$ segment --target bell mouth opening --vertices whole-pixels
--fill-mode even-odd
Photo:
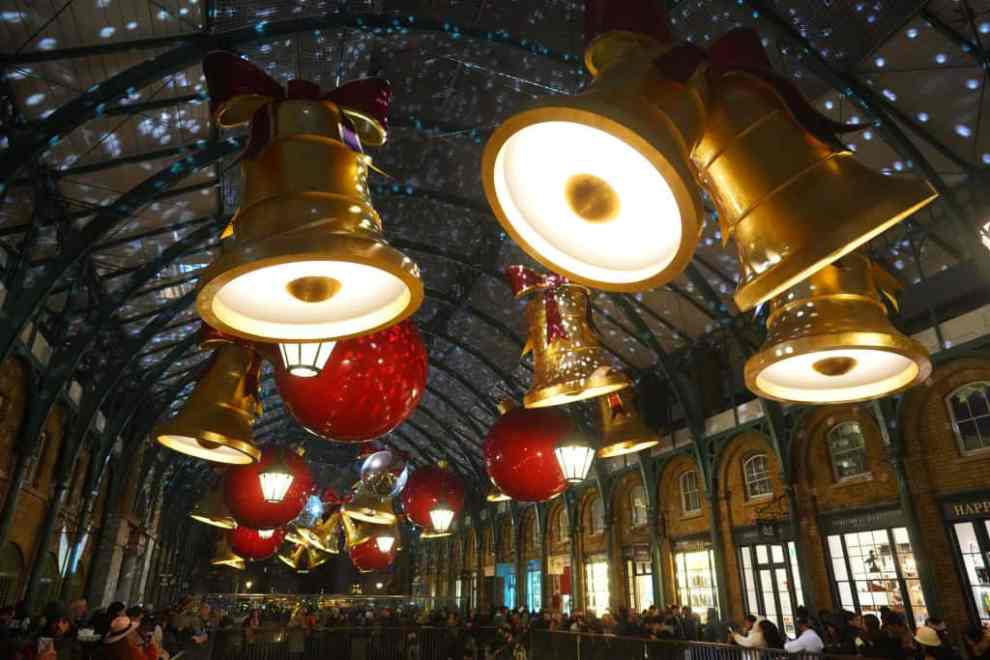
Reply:
[[[596,454],[600,458],[611,458],[641,451],[655,446],[660,443],[658,439],[645,439],[643,440],[633,440],[625,441],[601,447]]]
[[[830,377],[836,377],[845,375],[852,371],[857,365],[856,359],[847,356],[825,358],[817,361],[812,364],[812,368],[819,374]]]
[[[526,408],[534,408],[551,407],[602,396],[629,387],[629,381],[625,382],[583,385],[571,383],[559,385],[528,392],[524,398],[524,404]]]
[[[620,209],[620,202],[618,194],[612,186],[605,180],[592,174],[574,174],[566,181],[564,193],[570,208],[576,215],[587,222],[596,223],[602,223],[612,221],[618,216]]]
[[[216,517],[194,512],[189,514],[191,518],[199,522],[218,528],[230,530],[236,528],[236,522],[229,518],[223,517]]]
[[[222,439],[218,442],[187,435],[164,433],[157,436],[156,440],[162,445],[180,453],[213,462],[236,465],[245,465],[255,463],[260,457],[260,452],[249,443],[241,441],[226,441]]]
[[[339,292],[343,286],[341,282],[333,277],[323,276],[304,276],[289,281],[286,285],[286,290],[291,296],[300,301],[310,303],[317,303],[329,300]]]

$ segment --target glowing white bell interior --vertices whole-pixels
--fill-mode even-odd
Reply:
[[[653,164],[632,146],[605,131],[575,122],[549,121],[529,125],[508,138],[496,156],[493,179],[496,195],[506,217],[523,240],[547,260],[562,269],[592,280],[616,284],[639,282],[650,278],[668,266],[676,255],[681,242],[682,228],[680,212],[671,188]],[[614,211],[606,221],[590,221],[574,210],[568,196],[569,182],[587,174],[605,183],[614,195]]]
[[[391,550],[395,542],[394,536],[382,535],[376,537],[376,544],[379,551],[383,553],[389,553]]]
[[[574,484],[584,481],[592,465],[596,452],[594,448],[586,444],[562,444],[556,447],[554,451],[566,482]]]
[[[297,377],[313,377],[319,375],[327,362],[337,342],[328,342],[298,343],[279,343],[279,350],[283,365],[290,374]]]
[[[218,463],[240,465],[250,464],[254,462],[252,457],[229,446],[217,444],[208,447],[203,445],[196,437],[183,435],[169,434],[163,434],[156,437],[159,443],[175,451],[198,458]]]
[[[439,502],[429,513],[433,529],[437,532],[442,533],[449,531],[454,517],[454,511],[445,503]]]
[[[258,530],[258,534],[259,538],[263,539],[267,539],[271,538],[274,534],[274,529],[268,529],[266,530]]]
[[[278,503],[283,500],[294,479],[293,475],[283,464],[276,464],[267,468],[258,474],[264,501],[271,503]]]
[[[882,350],[857,348],[827,350],[788,356],[787,347],[781,349],[783,358],[763,369],[756,377],[757,387],[772,397],[789,401],[815,403],[834,403],[875,398],[905,386],[917,377],[919,367],[913,360],[898,353]],[[812,366],[830,358],[846,358],[854,360],[852,368],[840,375],[828,375],[821,373]]]
[[[407,307],[412,296],[408,287],[401,279],[386,271],[372,266],[352,262],[311,260],[278,264],[253,270],[235,277],[220,288],[212,302],[212,311],[221,321],[242,332],[255,336],[286,340],[316,341],[359,334],[382,325],[395,318]],[[289,284],[304,278],[328,278],[341,284],[339,290],[325,300],[314,302],[303,301],[289,293]]]

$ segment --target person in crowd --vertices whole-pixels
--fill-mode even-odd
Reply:
[[[305,650],[305,637],[306,619],[305,610],[301,607],[297,607],[291,616],[287,626],[287,630],[288,652],[291,657],[301,657]]]
[[[51,602],[44,608],[42,626],[30,643],[34,647],[36,660],[59,660],[68,659],[72,653],[74,638],[69,634],[72,628],[69,612],[61,603]]]
[[[915,642],[910,630],[906,625],[903,615],[884,606],[881,610],[881,630],[899,646],[898,658],[909,655],[913,655],[915,650]]]
[[[84,597],[70,602],[69,607],[71,622],[74,630],[78,630],[85,627],[89,619],[88,602]]]
[[[970,660],[990,660],[990,630],[978,624],[973,624],[966,629],[963,634],[963,642],[965,647],[966,653]]]
[[[697,641],[700,639],[701,629],[700,618],[695,614],[690,606],[686,605],[681,608],[681,620],[684,639],[691,641]]]
[[[252,643],[255,641],[257,634],[261,627],[261,621],[260,610],[253,608],[243,622],[242,626],[244,634],[245,643]]]
[[[937,631],[926,625],[919,626],[913,638],[917,645],[917,657],[921,660],[943,660],[944,654],[941,640]]]
[[[96,612],[91,623],[95,634],[102,638],[109,632],[111,622],[119,616],[123,614],[126,609],[124,603],[117,601],[110,604],[105,610]]]
[[[176,638],[186,660],[209,660],[211,653],[206,621],[209,614],[209,604],[203,603],[198,609],[194,601],[189,599],[184,602],[175,620]]]
[[[132,638],[133,633],[138,629],[139,623],[131,621],[125,614],[121,613],[112,620],[106,633],[103,637],[101,644],[102,656],[101,660],[145,660],[145,656],[140,649],[134,642]]]
[[[756,625],[762,635],[764,642],[764,648],[773,649],[783,649],[785,640],[776,624],[766,619],[760,619]]]
[[[766,644],[761,627],[757,625],[761,619],[753,614],[749,614],[744,617],[741,632],[732,631],[729,636],[729,641],[746,648],[766,648]]]
[[[812,627],[808,618],[799,618],[797,621],[798,636],[795,640],[790,640],[784,643],[784,649],[789,653],[819,653],[823,651],[824,647],[822,640]]]

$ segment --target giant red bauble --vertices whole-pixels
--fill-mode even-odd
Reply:
[[[417,469],[411,473],[401,494],[401,499],[406,516],[416,525],[428,529],[432,528],[430,512],[442,497],[453,510],[456,519],[463,507],[464,499],[464,488],[462,482],[451,470],[437,466],[424,466]]]
[[[376,536],[372,536],[357,544],[349,550],[351,560],[356,570],[362,573],[385,570],[392,564],[396,556],[398,542],[395,543],[388,553],[383,552],[378,548]]]
[[[415,325],[407,320],[382,331],[337,342],[328,361],[319,375],[312,377],[297,377],[286,372],[280,361],[276,361],[275,372],[278,387],[286,406],[301,425],[315,434],[340,442],[364,442],[385,434],[403,422],[416,408],[425,390],[428,365],[426,348]]]
[[[313,479],[304,459],[292,451],[273,448],[264,450],[260,461],[254,464],[231,467],[227,470],[224,480],[224,491],[225,501],[230,512],[239,525],[255,529],[273,529],[286,524],[295,518],[301,511],[314,487]],[[277,503],[266,502],[263,496],[258,473],[281,457],[293,473],[294,478],[283,500]]]
[[[228,531],[228,542],[232,551],[237,555],[246,560],[259,561],[267,559],[275,553],[284,539],[285,532],[281,529],[275,529],[270,537],[266,538],[261,537],[258,530],[242,526],[238,527]]]
[[[548,500],[564,491],[567,485],[554,452],[556,442],[573,428],[573,423],[563,414],[553,408],[540,408],[530,409],[518,407],[502,415],[490,429],[483,447],[488,473],[495,484],[504,494],[519,502],[538,502]]]

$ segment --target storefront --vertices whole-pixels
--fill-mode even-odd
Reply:
[[[652,567],[649,546],[643,545],[622,548],[627,581],[628,606],[634,611],[641,612],[649,608],[654,602]]]
[[[928,615],[913,549],[902,512],[896,509],[890,509],[824,517],[819,524],[825,539],[834,600],[844,609],[878,616],[883,606],[904,613],[908,622],[921,626]]]
[[[990,492],[960,497],[954,497],[943,502],[943,511],[955,550],[956,563],[967,591],[967,601],[973,621],[979,620],[984,626],[990,623]]]
[[[540,568],[540,561],[535,559],[526,561],[526,606],[529,611],[534,612],[542,609],[542,574]]]
[[[510,608],[515,607],[516,603],[515,597],[516,591],[516,574],[514,565],[510,563],[498,563],[495,568],[495,573],[501,585],[502,593],[502,599],[501,604]]]
[[[571,611],[572,598],[571,593],[571,568],[569,555],[553,555],[548,558],[548,589],[550,596],[549,606],[552,610],[567,613]]]
[[[603,554],[589,555],[585,562],[585,609],[594,613],[599,617],[609,609],[609,566],[607,556]]]
[[[709,608],[719,612],[717,575],[715,567],[714,553],[710,541],[706,538],[685,539],[673,541],[673,557],[675,584],[678,601],[680,605],[688,605],[706,622]]]
[[[745,611],[764,617],[777,624],[790,636],[796,636],[795,614],[797,607],[803,605],[803,600],[795,541],[789,540],[787,520],[733,529],[733,540],[737,550],[741,583],[743,587]]]

